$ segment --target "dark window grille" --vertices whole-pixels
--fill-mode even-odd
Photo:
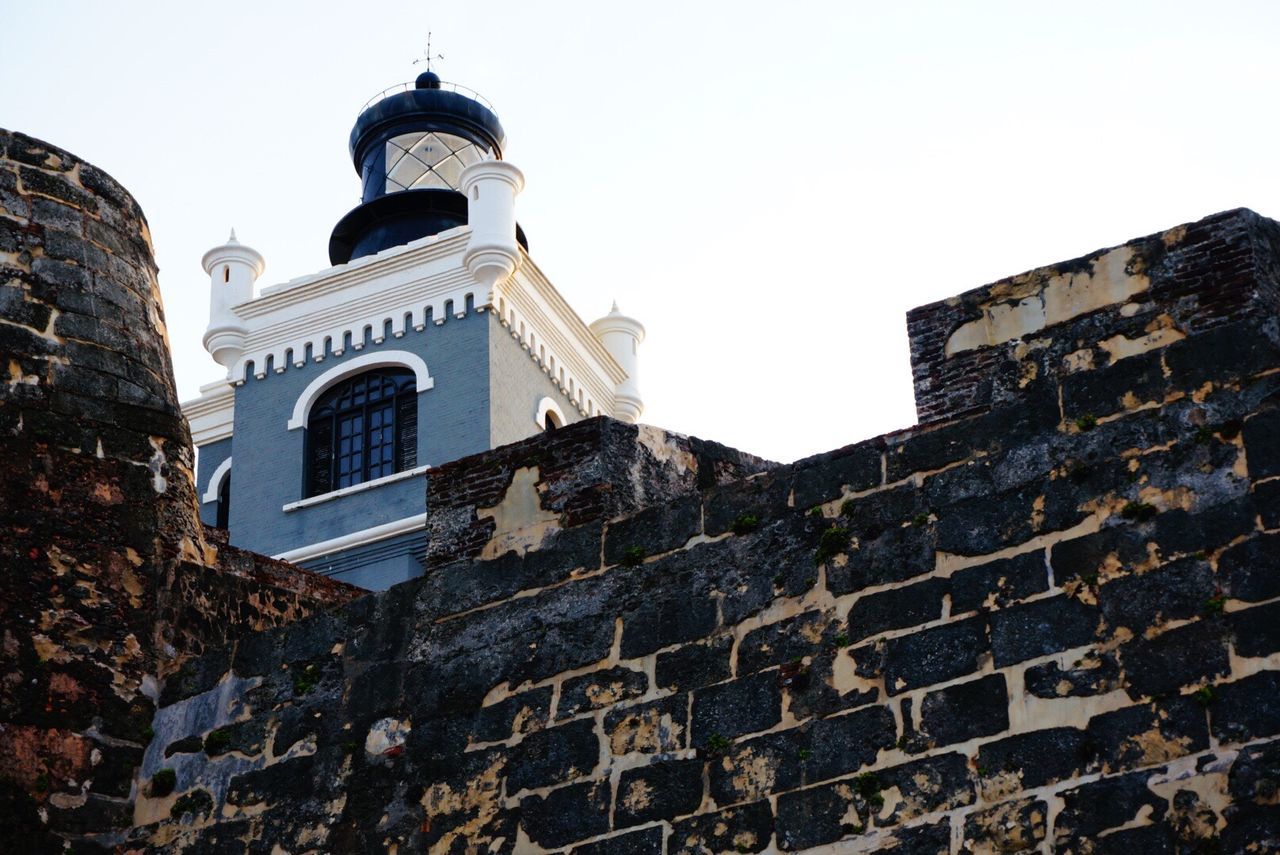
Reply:
[[[385,369],[362,374],[341,383],[324,393],[312,408],[307,425],[307,459],[306,496],[313,496],[355,485],[413,468],[416,464],[417,430],[417,404],[415,375],[411,370]]]

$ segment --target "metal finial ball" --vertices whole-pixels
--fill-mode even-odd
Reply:
[[[431,71],[425,71],[416,77],[415,86],[418,89],[439,89],[441,86],[441,79],[438,75]]]

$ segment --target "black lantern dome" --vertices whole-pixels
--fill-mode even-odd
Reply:
[[[460,190],[460,174],[465,167],[483,159],[501,159],[505,135],[494,110],[476,93],[443,81],[429,70],[418,76],[412,88],[377,95],[361,112],[350,135],[350,152],[362,182],[362,203],[342,218],[331,235],[329,246],[330,262],[340,264],[467,223],[467,200]],[[517,227],[517,239],[527,250],[527,243]]]

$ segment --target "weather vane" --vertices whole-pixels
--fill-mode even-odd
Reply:
[[[431,64],[433,59],[438,60],[444,59],[443,54],[432,54],[431,43],[432,34],[429,30],[427,47],[423,57],[414,60],[412,64],[417,64],[421,62],[425,62],[427,66],[427,70],[431,72]]]

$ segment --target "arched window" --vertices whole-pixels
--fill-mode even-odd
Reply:
[[[224,529],[228,529],[230,502],[231,475],[229,472],[223,479],[217,494],[216,517],[215,528]]]
[[[566,422],[564,414],[558,405],[550,397],[543,397],[539,402],[535,415],[534,421],[539,430],[550,432],[565,426]]]
[[[417,430],[417,393],[415,371],[405,368],[380,368],[350,378],[325,391],[311,407],[307,423],[306,444],[306,496],[314,496],[351,486],[413,468],[416,464]]]

